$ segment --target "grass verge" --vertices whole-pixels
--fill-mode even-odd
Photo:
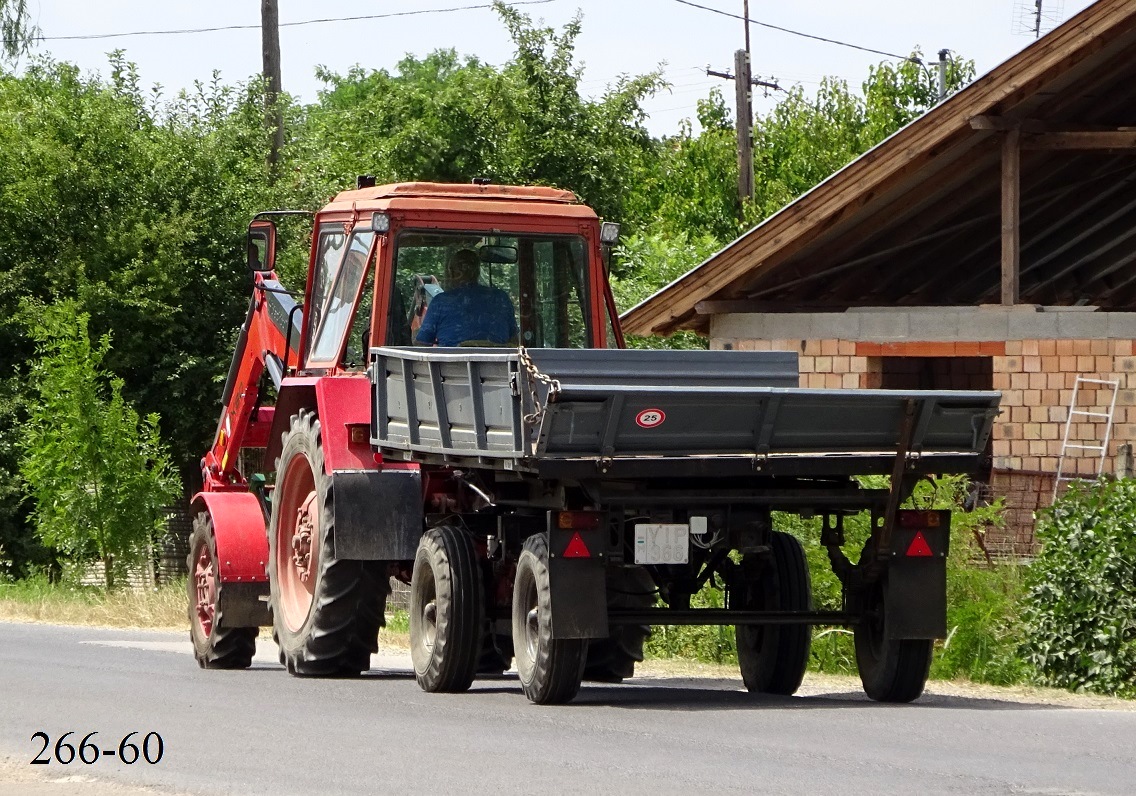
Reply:
[[[179,582],[152,589],[106,591],[100,587],[73,586],[51,583],[44,578],[31,578],[9,583],[0,581],[0,621],[38,622],[54,624],[137,629],[188,631],[185,583]],[[404,649],[409,647],[408,616],[404,610],[394,609],[387,613],[386,627],[380,632],[380,643],[384,646]],[[272,628],[261,628],[260,638],[272,640]]]
[[[32,578],[11,583],[0,583],[0,620],[127,628],[166,629],[187,629],[186,590],[183,582],[145,590],[122,589],[108,592],[100,587],[68,586],[50,583],[44,578]]]

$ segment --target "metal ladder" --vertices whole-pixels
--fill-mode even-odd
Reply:
[[[1089,378],[1078,376],[1075,383],[1065,427],[1060,457],[1054,486],[1053,499],[1056,500],[1062,482],[1086,480],[1082,475],[1063,476],[1063,468],[1068,449],[1100,452],[1097,468],[1097,477],[1102,473],[1110,439],[1119,387],[1119,380],[1110,380]],[[1091,418],[1090,422],[1104,420],[1106,425],[1102,444],[1098,445],[1068,442],[1074,417]],[[1078,398],[1082,384],[1089,384],[1113,390],[1107,411],[1090,411],[1077,408]]]

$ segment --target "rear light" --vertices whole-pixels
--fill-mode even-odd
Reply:
[[[899,510],[896,517],[898,526],[905,529],[939,528],[942,524],[944,512],[939,510]]]
[[[557,514],[557,528],[564,530],[595,530],[601,527],[604,515],[600,512],[582,511],[562,511]]]
[[[368,446],[370,441],[369,426],[362,424],[347,424],[349,439],[349,444],[353,446]]]

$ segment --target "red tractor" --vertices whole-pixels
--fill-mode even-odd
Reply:
[[[549,188],[411,183],[345,191],[315,216],[303,309],[276,278],[276,213],[257,216],[248,230],[254,290],[225,386],[215,441],[205,456],[189,557],[191,637],[203,668],[249,667],[259,627],[272,625],[282,664],[294,675],[357,675],[371,665],[392,577],[410,584],[410,640],[416,678],[427,691],[465,691],[479,673],[505,671],[515,661],[522,689],[536,703],[564,702],[575,696],[583,679],[615,681],[632,675],[652,623],[736,625],[743,680],[752,692],[793,693],[802,680],[814,623],[852,625],[864,687],[872,698],[906,702],[922,693],[934,639],[945,634],[945,568],[949,515],[899,509],[917,479],[931,472],[971,472],[979,467],[998,402],[997,393],[800,390],[794,353],[625,350],[606,273],[606,248],[619,234],[570,193]],[[846,592],[842,611],[815,611],[803,548],[796,538],[772,527],[776,511],[824,517],[823,543]],[[871,511],[873,532],[854,565],[843,551],[843,517]],[[709,584],[723,590],[723,609],[691,608],[691,597]],[[890,473],[892,487],[868,490],[852,475]]]

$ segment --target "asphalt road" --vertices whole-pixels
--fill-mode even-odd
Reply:
[[[262,640],[253,669],[242,672],[201,671],[192,660],[187,639],[166,633],[0,623],[0,793],[137,793],[136,787],[203,794],[460,793],[719,793],[1132,793],[1136,787],[1136,712],[1044,706],[997,699],[934,695],[908,706],[878,705],[852,690],[785,698],[752,698],[733,680],[657,679],[619,686],[585,686],[575,703],[554,708],[530,705],[511,676],[478,681],[467,695],[429,695],[419,690],[403,656],[382,658],[369,675],[349,681],[291,678],[275,662],[275,649]],[[130,731],[161,733],[165,751],[156,765],[104,757],[94,764],[28,766],[43,744],[31,735],[46,732],[52,742],[69,729],[73,743],[92,730],[101,749],[112,749]]]

